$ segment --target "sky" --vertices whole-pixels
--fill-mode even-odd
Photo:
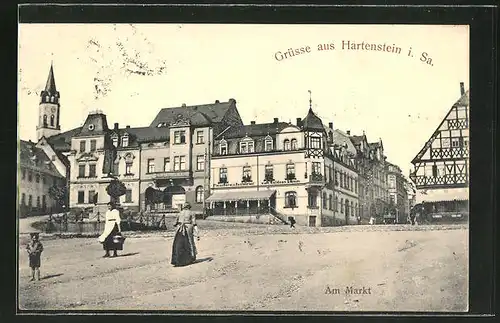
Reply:
[[[311,93],[313,111],[321,117],[325,125],[333,121],[334,128],[360,135],[364,130],[370,143],[382,139],[387,160],[400,166],[407,177],[412,166],[411,161],[432,134],[453,104],[460,96],[460,81],[469,89],[469,26],[407,25],[277,25],[141,24],[137,25],[93,24],[19,24],[18,85],[18,134],[20,139],[36,141],[39,93],[44,88],[52,61],[57,89],[61,96],[61,130],[66,131],[82,125],[90,111],[101,110],[107,115],[108,123],[134,127],[148,126],[161,108],[211,103],[217,100],[224,101],[234,98],[244,124],[272,122],[273,118],[294,123],[297,117],[305,118],[309,107],[309,89]],[[382,44],[400,48],[400,53],[366,50],[348,50],[342,48],[343,42]],[[304,53],[278,60],[289,48],[296,49],[304,48]],[[318,51],[318,44],[333,44],[334,50]],[[427,53],[425,61],[420,60],[422,51]],[[413,58],[407,54],[411,47]]]

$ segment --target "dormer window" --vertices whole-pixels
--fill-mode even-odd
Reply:
[[[125,134],[122,138],[121,146],[124,147],[128,147],[129,143],[129,138],[128,134]]]
[[[291,148],[292,150],[296,150],[298,149],[297,140],[298,139],[292,139],[291,142]]]
[[[220,143],[220,155],[227,155],[228,151],[227,141],[225,140],[221,140]]]
[[[273,149],[273,141],[271,137],[269,136],[268,135],[265,139],[265,151],[272,151]]]
[[[254,151],[254,142],[253,140],[249,138],[244,138],[240,143],[240,153],[253,153]]]
[[[289,139],[285,139],[284,142],[283,148],[286,152],[286,150],[290,150],[290,141]]]
[[[310,143],[309,147],[311,148],[320,149],[321,147],[321,138],[318,136],[311,136],[310,139]]]
[[[118,145],[118,137],[115,133],[112,137],[112,142],[114,147],[117,147]]]

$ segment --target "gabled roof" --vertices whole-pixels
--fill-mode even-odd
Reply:
[[[45,153],[42,149],[38,148],[35,143],[22,140],[20,140],[19,149],[20,159],[20,163],[22,166],[26,166],[47,174],[58,177],[63,177],[57,170],[53,164],[51,160]]]
[[[325,129],[321,120],[312,110],[312,108],[310,108],[306,117],[303,119],[302,124],[304,130],[316,130],[324,132],[326,130]]]
[[[251,137],[258,137],[270,135],[271,136],[275,135],[279,132],[288,127],[293,125],[286,122],[279,122],[275,123],[267,123],[257,124],[245,125],[241,127],[232,127],[220,137],[229,138],[242,138],[246,136]]]
[[[76,135],[80,133],[82,127],[78,127],[68,131],[52,136],[48,138],[47,139],[48,142],[56,152],[66,152],[70,150],[71,148],[71,138]]]
[[[209,125],[212,123],[218,123],[222,121],[225,115],[230,108],[235,105],[236,101],[231,99],[227,102],[217,102],[210,104],[196,105],[190,106],[174,107],[161,109],[149,127],[157,127],[159,124],[164,123],[170,124],[180,117],[190,120],[192,124],[196,123],[197,126]]]
[[[440,131],[439,131],[447,119],[447,118],[450,114],[455,108],[457,106],[465,106],[469,107],[469,90],[467,90],[452,106],[448,111],[447,113],[429,139],[424,145],[417,155],[415,156],[411,162],[412,164],[416,164],[422,157],[430,147],[432,143],[436,138],[439,135]]]

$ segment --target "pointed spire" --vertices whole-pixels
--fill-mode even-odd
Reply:
[[[51,65],[47,81],[45,88],[45,91],[50,93],[54,94],[57,92],[56,87],[54,76],[53,68],[53,64],[51,60]]]
[[[311,111],[312,109],[312,94],[311,90],[308,90],[309,94],[309,105]]]

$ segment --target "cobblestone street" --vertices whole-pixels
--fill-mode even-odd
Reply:
[[[467,253],[468,229],[464,226],[359,226],[324,228],[299,227],[295,230],[282,226],[223,224],[217,229],[209,221],[199,222],[202,235],[198,245],[198,262],[188,267],[173,268],[170,264],[172,232],[145,234],[129,234],[121,256],[113,259],[102,259],[103,250],[95,238],[51,239],[45,236],[40,282],[29,282],[30,274],[24,249],[25,236],[21,236],[20,254],[19,305],[21,309],[45,309],[86,310],[90,309],[181,310],[269,310],[376,311],[467,311]],[[345,294],[348,287],[365,289],[365,294]]]

